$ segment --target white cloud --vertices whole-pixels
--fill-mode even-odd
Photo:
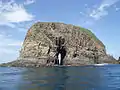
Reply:
[[[98,8],[94,9],[89,15],[90,17],[96,20],[98,20],[107,15],[108,15],[108,10],[107,9],[111,7],[113,5],[119,1],[120,0],[103,0],[103,1]]]
[[[20,41],[17,42],[9,43],[8,46],[22,46],[22,42],[18,42]]]
[[[15,1],[13,0],[8,1],[10,2],[4,2],[0,1],[0,25],[5,25],[9,26],[13,28],[15,27],[14,23],[18,23],[27,21],[31,21],[35,18],[34,17],[32,14],[28,13],[24,7],[24,5],[15,3]]]
[[[18,28],[18,31],[23,33],[27,33],[27,30],[29,29],[25,28]]]
[[[120,0],[101,0],[103,1],[99,4],[100,3],[95,4],[91,7],[87,7],[90,6],[86,4],[84,5],[85,11],[84,12],[80,12],[80,16],[81,14],[84,20],[82,20],[82,23],[83,27],[94,25],[95,23],[103,18],[108,15],[109,15],[110,11],[109,13],[109,9],[111,9],[111,8],[115,10],[116,12],[120,11],[120,8],[116,6],[118,5],[116,5]]]
[[[13,28],[17,27],[13,24],[8,22],[2,22],[1,20],[0,25],[4,25],[8,26],[12,28]]]
[[[86,9],[88,6],[88,4],[85,4]]]
[[[82,12],[80,12],[81,15],[86,16],[86,14]]]
[[[13,11],[4,13],[3,15],[6,20],[12,23],[17,23],[27,21],[31,21],[33,18],[33,16],[27,13],[25,9],[24,8],[20,8],[17,10]]]
[[[118,11],[120,10],[120,8],[117,8],[116,6],[115,10]]]
[[[14,0],[0,0],[0,26],[4,25],[7,26],[14,28],[13,31],[14,29],[17,30],[15,29],[19,30],[15,32],[22,31],[27,32],[28,28],[28,24],[34,21],[34,16],[32,14],[28,13],[27,9],[23,6],[29,5],[33,3],[33,0],[27,0],[21,4],[16,3]],[[1,57],[0,63],[9,62],[14,60],[18,58],[17,57],[19,56],[19,51],[22,45],[22,41],[20,40],[18,40],[14,38],[12,38],[12,36],[7,34],[6,31],[0,30],[0,42],[1,40],[0,47],[0,59]]]
[[[19,55],[19,51],[22,44],[22,41],[18,40],[16,40],[7,36],[2,34],[2,36],[0,33],[0,41],[2,41],[0,44],[0,59],[1,57],[0,63],[2,63],[12,61],[16,59],[17,59],[17,58]]]
[[[22,44],[22,42],[18,40],[12,39],[8,36],[6,36],[2,34],[2,36],[0,33],[0,41],[4,41],[1,43],[0,42],[0,47],[11,46],[21,46]]]
[[[35,0],[26,0],[24,3],[24,5],[27,5],[35,3]]]
[[[8,47],[0,47],[0,56],[1,60],[0,58],[0,63],[5,63],[16,60],[19,55],[19,48],[15,48],[14,46],[14,48]]]
[[[84,24],[89,25],[93,25],[93,22],[88,20],[89,21],[85,21]]]

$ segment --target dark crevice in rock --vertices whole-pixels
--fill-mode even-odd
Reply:
[[[60,49],[58,46],[57,51],[55,57],[56,57],[55,64],[63,65],[64,63],[64,61],[63,61],[66,55],[66,50],[64,46],[63,45]],[[60,58],[60,63],[59,61]]]
[[[63,65],[63,61],[66,55],[66,49],[64,43],[65,43],[65,39],[61,37],[56,37],[56,47],[57,45],[56,51],[55,58],[56,56],[55,63],[55,64],[62,65]]]
[[[50,45],[47,53],[48,54],[49,54],[51,49],[51,47]]]
[[[66,47],[64,43],[65,43],[65,39],[64,38],[60,36],[61,37],[56,37],[54,43],[55,41],[55,47],[51,47],[50,45],[47,53],[49,56],[48,60],[47,61],[47,65],[56,65],[54,64],[60,65],[64,65],[64,59],[66,55],[67,51],[66,52]],[[51,50],[52,49],[54,48],[55,50],[55,55],[54,56],[50,56]]]

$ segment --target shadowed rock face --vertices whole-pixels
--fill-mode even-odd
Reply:
[[[106,53],[105,47],[101,41],[97,39],[93,33],[88,30],[82,28],[77,26],[67,24],[59,23],[43,22],[39,22],[35,24],[28,30],[28,31],[24,41],[23,45],[21,49],[19,58],[18,59],[18,64],[16,65],[23,66],[38,66],[36,67],[43,66],[52,66],[56,64],[58,64],[58,55],[61,54],[61,61],[60,65],[86,65],[99,63],[110,62],[111,60],[111,59]]]
[[[57,46],[55,50],[57,51],[55,51],[56,53],[54,57],[55,57],[55,64],[63,65],[64,64],[63,61],[66,55],[66,48],[64,47],[66,47],[64,43],[65,43],[65,38],[60,37],[56,37],[55,44]],[[60,63],[58,59],[60,58],[60,60],[61,58]],[[59,55],[60,53],[60,57]],[[49,59],[48,58],[48,60],[49,60]]]

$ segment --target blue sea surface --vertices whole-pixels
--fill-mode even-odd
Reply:
[[[102,66],[89,66],[71,67],[64,67],[66,66],[60,67],[49,67],[31,68],[26,68],[8,67],[0,67],[0,90],[120,90],[120,65],[106,65]]]

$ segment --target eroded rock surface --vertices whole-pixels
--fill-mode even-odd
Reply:
[[[90,31],[80,27],[68,24],[61,23],[43,22],[39,22],[35,24],[28,30],[28,31],[26,36],[22,47],[20,53],[20,57],[19,55],[18,61],[20,64],[20,66],[33,66],[31,65],[39,67],[40,66],[52,66],[56,64],[58,64],[58,59],[60,53],[61,55],[61,61],[60,65],[75,65],[75,66],[79,65],[83,65],[96,64],[101,63],[114,62],[113,58],[110,58],[106,53],[105,47],[103,43],[91,32]]]

